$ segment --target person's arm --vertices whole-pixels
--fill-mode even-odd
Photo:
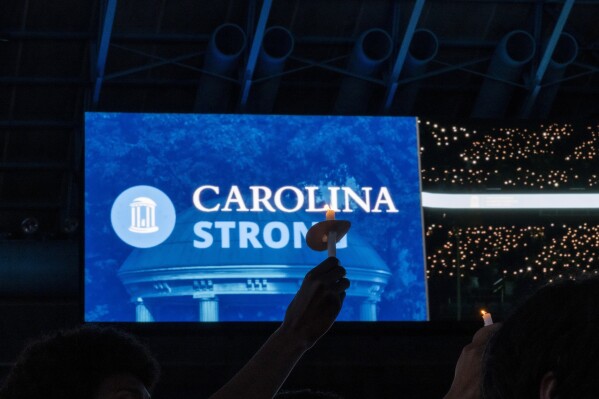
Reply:
[[[444,397],[444,399],[480,399],[482,363],[485,349],[491,335],[500,327],[501,323],[497,323],[483,327],[476,332],[471,343],[464,347],[456,365],[454,379],[449,391]]]
[[[277,392],[303,354],[315,344],[317,340],[329,330],[340,311],[345,297],[345,291],[349,286],[349,282],[345,277],[345,270],[336,258],[330,257],[310,271],[306,276],[298,292],[288,307],[282,324],[242,369],[224,386],[209,399],[261,399],[272,398]]]

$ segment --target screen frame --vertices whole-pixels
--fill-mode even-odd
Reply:
[[[81,219],[83,223],[82,236],[80,242],[80,274],[81,280],[80,299],[80,311],[82,323],[116,325],[129,329],[136,325],[170,325],[173,330],[193,330],[198,328],[202,331],[211,331],[215,328],[221,330],[231,328],[235,330],[242,326],[250,326],[249,331],[256,329],[263,329],[255,325],[273,326],[281,324],[279,322],[263,321],[249,321],[245,322],[227,321],[208,322],[194,321],[154,321],[150,322],[106,321],[89,321],[85,319],[86,304],[85,299],[85,262],[86,258],[85,245],[85,237],[86,213],[85,206],[81,206]],[[417,117],[409,116],[396,116],[402,118],[414,118],[415,126],[417,159],[418,171],[417,169],[420,209],[420,216],[421,230],[420,234],[423,262],[422,272],[424,285],[424,306],[426,320],[410,321],[335,321],[335,324],[345,325],[341,328],[360,329],[360,324],[371,325],[376,324],[385,325],[384,329],[395,328],[405,328],[412,329],[415,324],[425,324],[430,323],[429,296],[429,289],[427,280],[426,249],[424,211],[422,204],[422,194],[423,190],[421,170],[421,164],[422,160],[420,148],[420,125]],[[84,204],[87,180],[85,178],[86,163],[85,116],[84,114],[83,166],[83,181],[81,193],[81,203]],[[188,112],[144,112],[144,114],[208,115]],[[92,113],[142,114],[138,112],[104,111],[85,111],[85,114]],[[285,116],[296,117],[326,116],[333,117],[337,115],[290,115],[272,114],[272,116],[285,117]],[[376,118],[376,115],[338,115],[344,117],[359,117]],[[392,118],[395,116],[382,116],[386,118]],[[449,321],[441,321],[442,324]],[[204,325],[207,327],[197,327]]]

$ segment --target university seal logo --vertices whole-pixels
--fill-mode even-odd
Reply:
[[[114,201],[111,212],[111,224],[118,237],[128,245],[138,248],[151,248],[164,242],[170,235],[174,229],[176,218],[175,208],[168,196],[158,189],[150,186],[135,186],[124,191]]]

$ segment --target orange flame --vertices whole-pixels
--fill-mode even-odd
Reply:
[[[328,220],[335,220],[335,212],[334,210],[330,208],[328,204],[326,204],[326,212],[325,219]]]

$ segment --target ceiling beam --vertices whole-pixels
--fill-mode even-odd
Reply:
[[[205,52],[203,51],[193,53],[189,54],[185,54],[180,56],[169,59],[151,55],[147,54],[148,58],[157,59],[160,61],[153,63],[148,63],[148,64],[123,70],[104,76],[105,80],[108,80],[120,77],[129,75],[148,70],[157,68],[161,66],[168,65],[173,65],[180,66],[185,68],[192,69],[198,72],[205,72],[200,69],[189,65],[183,64],[182,61],[186,61],[200,56]]]
[[[541,84],[558,41],[569,15],[575,0],[566,0],[560,14],[543,54],[530,86],[530,91],[523,105],[521,113],[521,117],[525,119],[529,118],[531,111],[541,89]]]
[[[246,66],[241,89],[240,104],[241,109],[243,109],[247,103],[252,82],[252,80],[260,49],[262,43],[267,22],[272,4],[272,0],[264,0],[262,6],[258,23],[255,30],[251,48]]]
[[[0,171],[35,170],[65,170],[69,169],[69,165],[65,162],[0,162]]]
[[[384,111],[386,112],[390,109],[398,87],[398,80],[407,56],[410,44],[414,34],[416,27],[426,0],[417,0],[413,8],[411,16],[408,25],[404,34],[402,43],[399,51],[390,77],[384,103]]]
[[[73,85],[89,85],[90,81],[89,79],[72,77],[49,77],[27,76],[10,76],[6,77],[2,76],[0,78],[0,85],[62,85],[66,86]]]
[[[16,201],[12,202],[4,201],[0,203],[0,210],[56,210],[60,209],[61,205],[58,201],[54,202],[46,201],[32,202],[34,201],[28,202]]]
[[[23,128],[25,129],[29,128],[58,129],[71,129],[77,127],[79,123],[60,120],[0,120],[0,128]]]
[[[109,48],[117,2],[117,0],[108,0],[104,15],[100,40],[96,62],[95,75],[95,82],[92,100],[94,105],[98,105],[101,88],[104,78],[105,67]]]

